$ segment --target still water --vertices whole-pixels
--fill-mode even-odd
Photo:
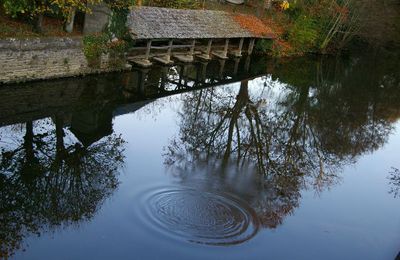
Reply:
[[[375,52],[368,55],[357,55],[349,57],[301,58],[286,60],[267,60],[256,57],[167,68],[158,67],[126,73],[0,87],[0,258],[23,259],[361,259],[394,259],[400,250],[400,57],[395,55]]]

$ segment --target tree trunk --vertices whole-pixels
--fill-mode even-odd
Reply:
[[[223,163],[227,163],[231,154],[234,129],[241,112],[243,112],[243,108],[249,103],[251,102],[250,99],[248,88],[248,80],[243,80],[245,81],[241,81],[240,89],[238,94],[236,97],[236,101],[231,113],[230,124],[229,122],[227,143],[223,159]]]
[[[31,121],[27,122],[26,123],[26,132],[24,138],[24,146],[26,153],[26,157],[28,161],[29,162],[31,162],[33,160],[34,156],[33,137],[34,137],[33,128],[33,122]]]
[[[74,26],[75,12],[75,8],[74,8],[70,11],[68,19],[65,24],[65,31],[68,33],[72,33],[73,31]]]
[[[58,158],[62,158],[63,155],[65,150],[64,143],[64,132],[63,128],[64,122],[63,117],[60,115],[56,115],[55,119],[56,131],[56,157]]]
[[[43,14],[39,14],[34,18],[33,25],[33,30],[38,33],[42,33],[43,31]]]

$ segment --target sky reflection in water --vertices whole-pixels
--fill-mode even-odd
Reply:
[[[22,259],[192,258],[196,259],[229,257],[235,259],[263,259],[268,258],[303,259],[393,259],[400,249],[400,212],[397,195],[400,176],[398,120],[400,113],[399,59],[379,59],[369,56],[338,59],[321,59],[305,58],[286,61],[245,60],[223,64],[216,62],[208,67],[177,67],[115,75],[2,88],[0,146],[2,150],[0,183],[1,255]],[[180,94],[153,100],[168,95],[169,91]],[[188,92],[188,86],[198,90]]]

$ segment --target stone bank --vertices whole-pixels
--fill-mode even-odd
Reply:
[[[129,66],[123,67],[113,67],[113,63],[107,55],[103,55],[101,62],[97,68],[90,68],[83,52],[83,46],[82,37],[66,37],[58,38],[35,38],[19,39],[9,38],[0,40],[0,84],[11,83],[15,83],[28,81],[77,76],[123,70],[129,68]]]

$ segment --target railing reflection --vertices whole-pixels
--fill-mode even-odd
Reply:
[[[73,224],[78,225],[83,221],[92,219],[102,204],[114,191],[118,185],[118,173],[124,162],[124,154],[125,140],[113,133],[112,119],[117,115],[135,112],[156,98],[234,81],[241,77],[256,77],[256,73],[251,74],[247,71],[230,73],[230,66],[235,66],[237,71],[239,61],[226,67],[224,63],[181,65],[171,67],[155,67],[151,70],[135,70],[127,73],[77,79],[33,83],[16,86],[5,86],[0,89],[0,143],[1,147],[0,168],[0,258],[9,258],[16,250],[24,248],[24,238],[31,234],[44,232]],[[250,64],[247,57],[246,66]]]
[[[251,216],[256,215],[254,232],[233,241],[223,241],[227,244],[252,238],[260,225],[266,228],[276,228],[299,206],[302,191],[308,188],[320,192],[340,181],[340,171],[346,165],[353,163],[362,155],[380,148],[387,140],[400,114],[400,96],[398,62],[380,62],[357,58],[346,61],[324,58],[320,60],[302,59],[275,62],[248,58],[166,67],[155,67],[150,70],[136,70],[126,73],[69,80],[45,82],[0,88],[0,143],[1,147],[0,174],[0,257],[7,257],[20,247],[27,235],[57,228],[62,224],[79,223],[94,216],[104,200],[111,195],[118,185],[118,173],[124,162],[124,140],[113,133],[112,119],[118,115],[136,112],[158,98],[185,92],[181,97],[182,106],[179,115],[179,134],[166,149],[164,156],[165,162],[182,185],[204,190],[208,197],[196,197],[196,193],[190,192],[191,200],[197,203],[213,200],[213,193],[233,193],[244,201]],[[228,215],[215,211],[210,223]],[[185,200],[187,196],[177,195],[171,199]],[[372,76],[365,71],[372,71],[370,66],[377,67]],[[228,204],[236,208],[238,204]]]

